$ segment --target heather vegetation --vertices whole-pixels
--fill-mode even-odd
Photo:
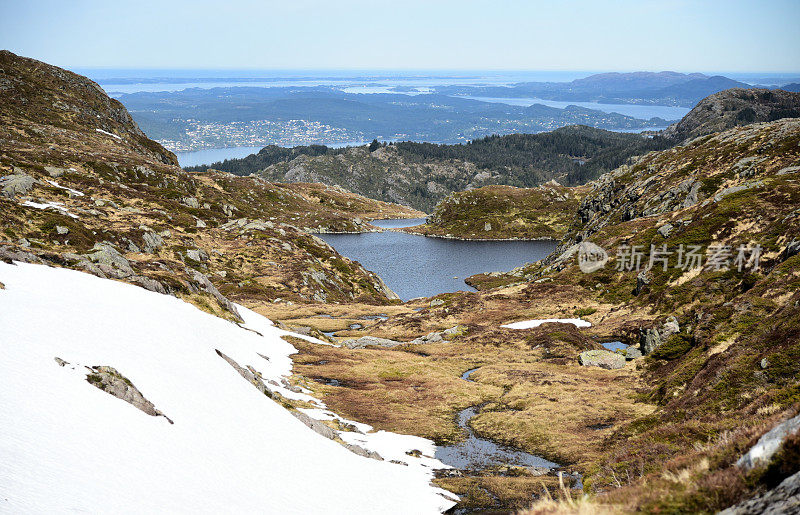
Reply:
[[[242,306],[274,320],[297,354],[250,352],[260,367],[285,367],[284,376],[271,376],[218,351],[207,353],[260,390],[258,401],[279,403],[312,430],[366,459],[407,470],[417,460],[434,463],[435,447],[409,448],[386,460],[351,442],[384,436],[358,424],[430,439],[445,447],[475,436],[555,462],[555,466],[531,467],[511,463],[424,472],[467,510],[530,510],[534,513],[583,512],[711,513],[775,490],[784,480],[798,477],[798,423],[790,423],[775,453],[762,460],[747,452],[768,432],[800,411],[800,186],[800,118],[778,118],[782,102],[741,104],[742,97],[717,96],[715,105],[735,105],[737,114],[686,118],[682,127],[712,132],[685,141],[570,127],[546,134],[488,137],[466,145],[380,144],[345,149],[272,147],[231,165],[235,170],[182,171],[171,153],[145,136],[123,108],[85,78],[2,51],[0,94],[0,257],[7,262],[29,262],[71,268],[179,298],[258,335],[279,333],[276,327],[249,327]],[[476,239],[547,238],[558,240],[558,249],[546,259],[511,270],[491,271],[467,279],[476,289],[401,302],[377,275],[338,253],[312,233],[375,231],[370,219],[421,217],[415,209],[375,199],[389,199],[433,212],[428,224],[410,230],[428,235]],[[89,368],[89,383],[125,399],[141,381],[124,367],[125,377],[109,366]],[[678,261],[688,247],[700,248],[701,267]],[[669,254],[663,267],[646,259],[658,248]],[[456,417],[470,407],[474,412],[466,432]],[[779,119],[748,124],[749,110]],[[230,328],[224,320],[194,317],[209,326]],[[606,253],[607,261],[588,269],[586,259]],[[17,279],[0,285],[0,296],[19,286]],[[181,409],[147,398],[170,414]],[[630,259],[634,248],[644,253],[638,266]],[[46,357],[53,368],[70,363]]]

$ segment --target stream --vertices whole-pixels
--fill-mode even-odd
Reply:
[[[467,408],[459,412],[456,418],[458,426],[467,435],[466,439],[454,445],[436,446],[435,458],[446,464],[459,469],[477,470],[500,465],[520,466],[531,468],[556,468],[558,465],[545,459],[526,452],[479,437],[475,434],[468,422],[479,413],[481,405],[475,405]],[[470,376],[477,368],[466,371],[462,376],[463,380],[473,382]]]

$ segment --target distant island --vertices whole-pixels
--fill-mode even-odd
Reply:
[[[203,89],[193,88],[175,92],[139,93],[121,95],[119,99],[146,133],[172,151],[186,151],[203,149],[275,144],[285,146],[316,144],[341,145],[373,140],[407,140],[440,143],[461,143],[493,134],[530,133],[549,131],[567,125],[580,124],[604,129],[633,131],[667,126],[671,121],[660,118],[643,119],[576,106],[557,108],[544,105],[517,106],[485,102],[442,94],[411,95],[398,93],[356,94],[325,87],[238,87]]]

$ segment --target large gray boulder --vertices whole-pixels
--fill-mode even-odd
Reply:
[[[143,234],[142,238],[144,242],[144,251],[147,253],[153,253],[164,245],[164,241],[162,237],[158,234],[152,231],[148,231]]]
[[[348,339],[343,342],[344,346],[351,349],[362,349],[371,346],[390,348],[403,344],[403,342],[371,336],[364,336],[357,339]]]
[[[201,249],[191,249],[186,251],[186,256],[187,258],[197,262],[206,262],[209,258],[208,254],[205,250]]]
[[[23,172],[20,172],[0,178],[0,187],[2,187],[2,195],[8,198],[12,198],[18,195],[23,195],[29,192],[32,188],[36,181],[33,177]]]
[[[111,244],[105,243],[96,243],[91,253],[84,255],[92,262],[98,264],[103,271],[107,273],[111,271],[113,275],[125,276],[134,274],[129,261],[118,252]],[[113,274],[115,269],[124,274]]]
[[[771,459],[780,448],[787,437],[796,433],[800,430],[800,414],[777,425],[761,437],[755,445],[736,462],[737,466],[745,470],[749,470],[755,467],[768,464]]]
[[[642,352],[637,348],[633,347],[629,347],[625,349],[624,354],[626,360],[632,360],[640,358],[643,356]]]
[[[624,367],[626,361],[624,356],[618,353],[602,350],[592,350],[583,352],[579,356],[579,361],[582,366],[594,366],[606,369],[618,369]]]

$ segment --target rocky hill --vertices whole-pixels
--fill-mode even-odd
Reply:
[[[277,298],[299,301],[365,300],[382,303],[393,296],[378,277],[340,255],[308,231],[369,231],[368,219],[420,215],[414,210],[364,198],[338,188],[314,184],[276,185],[257,178],[244,178],[218,172],[190,174],[178,167],[174,155],[144,136],[121,105],[105,95],[97,85],[84,77],[4,51],[0,55],[0,177],[2,216],[0,220],[0,246],[4,258],[58,264],[141,285],[152,290],[185,298],[211,312],[236,317],[229,301],[265,303]]]
[[[340,186],[367,197],[406,205],[428,212],[442,199],[451,193],[488,185],[506,185],[518,187],[534,187],[553,179],[566,184],[580,184],[622,164],[631,156],[666,147],[670,143],[658,138],[647,138],[636,134],[618,133],[581,126],[572,126],[541,134],[520,134],[482,138],[465,145],[443,145],[407,142],[380,146],[371,152],[368,146],[333,149],[312,146],[280,150],[268,146],[257,154],[238,160],[230,160],[210,166],[242,175],[255,174],[270,181],[291,182],[319,182]]]
[[[416,312],[395,316],[370,328],[369,334],[403,343],[425,337],[424,348],[404,344],[355,354],[332,349],[304,346],[297,360],[302,373],[338,380],[339,387],[319,389],[327,401],[347,413],[387,429],[410,431],[448,443],[453,437],[452,413],[471,405],[482,405],[469,424],[479,435],[516,446],[582,473],[584,489],[596,495],[583,503],[596,512],[715,512],[771,488],[798,470],[796,434],[789,437],[782,452],[751,461],[744,456],[769,429],[799,414],[797,359],[800,354],[800,290],[798,280],[800,241],[800,119],[784,119],[734,128],[660,152],[650,153],[588,185],[559,248],[548,260],[510,271],[470,278],[483,292],[443,294],[421,305]],[[438,483],[467,497],[466,506],[523,507],[537,480],[524,474],[513,478],[467,474],[440,478]],[[592,326],[578,330],[566,323],[545,324],[529,329],[509,329],[507,323],[528,320],[563,320],[577,317]],[[598,343],[618,341],[630,346],[620,353],[604,351]],[[445,329],[461,327],[459,337],[448,337]],[[457,376],[471,370],[467,386]]]
[[[407,232],[449,238],[482,240],[505,239],[559,239],[564,236],[573,218],[585,189],[578,187],[571,188],[561,186],[554,180],[535,188],[517,188],[506,186],[488,186],[452,194],[440,202],[425,224],[406,229]]]
[[[730,128],[757,122],[766,122],[783,118],[800,117],[800,94],[781,90],[732,88],[713,94],[703,99],[680,121],[664,131],[666,137],[680,141],[721,131]]]

